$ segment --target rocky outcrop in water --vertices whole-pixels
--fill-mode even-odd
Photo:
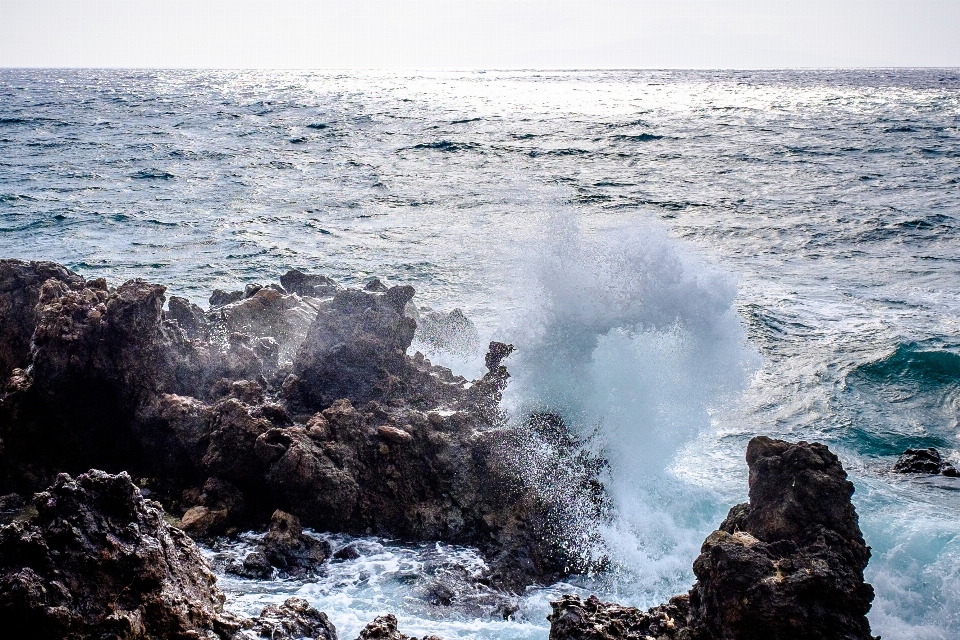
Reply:
[[[872,640],[867,617],[874,591],[862,576],[870,555],[859,528],[857,515],[850,499],[854,490],[837,458],[825,445],[802,442],[794,444],[761,436],[750,441],[746,455],[750,471],[750,502],[733,507],[719,529],[707,538],[693,566],[697,581],[690,593],[672,599],[668,605],[645,611],[568,596],[553,604],[551,640],[599,640],[609,638],[666,638],[742,640],[813,639]]]
[[[249,286],[238,295],[216,294],[209,312],[178,297],[164,311],[165,287],[134,279],[111,290],[103,280],[87,280],[56,265],[0,260],[0,303],[11,310],[0,326],[0,353],[9,372],[0,386],[0,492],[27,495],[48,485],[60,472],[79,473],[94,466],[112,472],[127,471],[199,539],[264,526],[278,509],[314,529],[476,545],[489,557],[492,582],[515,590],[583,568],[576,541],[564,538],[566,505],[577,501],[600,513],[597,468],[573,455],[570,467],[577,470],[560,496],[539,492],[528,471],[556,462],[526,460],[523,453],[550,449],[536,429],[506,426],[498,402],[509,375],[503,362],[513,346],[492,342],[487,357],[488,373],[471,383],[419,355],[407,355],[416,327],[412,287],[388,287],[376,280],[362,290],[341,288],[327,278],[296,272],[285,274],[282,285]],[[251,559],[250,571],[270,571],[267,555]]]
[[[893,469],[895,473],[941,475],[951,477],[960,477],[960,471],[948,461],[943,460],[938,450],[934,448],[924,448],[922,449],[908,449],[900,456]]]
[[[280,605],[270,605],[264,608],[260,615],[254,618],[241,620],[242,631],[231,640],[243,640],[247,638],[267,638],[271,640],[338,640],[336,630],[325,614],[310,606],[308,602],[299,598],[290,598]]]
[[[418,640],[417,638],[408,636],[403,634],[398,631],[398,623],[396,617],[391,614],[378,617],[364,628],[361,632],[357,640]],[[436,636],[424,636],[421,640],[442,640]]]

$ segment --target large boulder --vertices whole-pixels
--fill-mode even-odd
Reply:
[[[851,497],[854,490],[838,459],[825,445],[804,442],[790,443],[761,436],[750,441],[746,456],[750,471],[750,503],[734,506],[718,530],[707,538],[693,566],[697,581],[690,593],[672,600],[670,605],[687,615],[670,615],[672,626],[656,621],[663,610],[641,611],[568,597],[553,604],[551,640],[616,637],[637,637],[742,640],[832,640],[873,640],[867,618],[874,592],[863,576],[870,554],[862,536]],[[638,628],[640,635],[616,635],[621,627]]]
[[[112,475],[96,470],[74,478],[62,473],[48,490],[34,497],[38,515],[30,522],[17,522],[0,529],[0,629],[19,629],[32,638],[70,639],[93,638],[229,638],[240,628],[237,620],[222,610],[223,598],[211,571],[190,537],[165,523],[160,505],[144,500],[126,473]]]

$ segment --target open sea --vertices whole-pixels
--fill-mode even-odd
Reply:
[[[754,434],[825,442],[840,455],[857,488],[854,499],[872,556],[866,575],[877,591],[869,621],[884,640],[960,638],[960,479],[898,476],[889,471],[905,447],[934,446],[956,464],[960,455],[960,70],[797,71],[332,72],[0,70],[0,257],[55,260],[87,276],[106,276],[112,285],[141,276],[204,305],[212,289],[275,281],[289,268],[324,273],[349,286],[373,277],[417,287],[416,305],[437,310],[463,309],[484,338],[512,341],[519,349],[506,363],[514,376],[504,401],[517,420],[530,408],[553,407],[602,448],[612,463],[607,481],[617,515],[600,529],[612,571],[528,590],[506,619],[487,593],[457,592],[450,607],[433,604],[430,585],[448,572],[481,570],[483,561],[470,549],[361,538],[362,558],[332,565],[310,582],[222,579],[231,610],[255,613],[266,603],[299,594],[327,613],[347,640],[378,613],[397,612],[404,633],[446,638],[547,639],[548,599],[568,590],[647,607],[690,588],[701,541],[747,493],[744,446]],[[482,352],[438,352],[425,343],[414,346],[470,378],[482,370]],[[240,552],[251,536],[208,554]]]

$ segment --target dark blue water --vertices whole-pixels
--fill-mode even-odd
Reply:
[[[746,491],[743,446],[756,433],[825,441],[841,454],[855,481],[862,527],[874,554],[867,576],[878,590],[871,623],[886,638],[954,638],[960,636],[960,483],[895,477],[887,471],[906,446],[935,446],[957,463],[960,411],[960,70],[885,71],[372,73],[0,70],[0,255],[57,260],[87,275],[150,278],[202,303],[213,288],[274,279],[291,266],[326,273],[349,284],[373,276],[416,285],[420,306],[464,309],[485,335],[512,339],[522,347],[513,364],[516,385],[508,399],[517,410],[537,401],[559,403],[585,425],[599,423],[615,457],[612,485],[622,518],[605,536],[626,571],[603,587],[609,597],[649,605],[691,583],[690,564],[704,535]],[[513,627],[437,612],[426,627],[445,637],[547,637],[541,616],[547,593],[536,593]],[[384,599],[352,596],[363,612],[400,606],[406,592],[392,588]],[[433,354],[469,374],[477,360]]]

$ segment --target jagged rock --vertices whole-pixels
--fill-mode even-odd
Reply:
[[[949,462],[942,459],[940,453],[934,448],[926,448],[922,449],[907,449],[900,457],[894,467],[894,472],[901,473],[941,475],[952,477],[960,477],[960,472]]]
[[[291,269],[280,278],[280,283],[287,292],[295,293],[301,296],[307,296],[315,298],[321,298],[334,295],[339,288],[336,282],[328,277],[321,275],[309,275],[295,269]]]
[[[416,638],[407,636],[399,632],[397,628],[398,623],[396,618],[392,613],[387,615],[378,617],[361,631],[357,640],[419,640]],[[421,640],[440,640],[437,636],[426,636]]]
[[[129,470],[199,538],[263,525],[277,508],[315,529],[477,545],[490,558],[491,582],[516,590],[534,581],[548,582],[579,565],[571,558],[580,542],[562,537],[563,501],[543,495],[524,479],[523,465],[504,452],[543,448],[528,445],[532,430],[507,426],[498,401],[509,376],[502,361],[514,347],[491,342],[486,376],[472,384],[419,355],[406,355],[414,333],[410,286],[371,291],[340,290],[324,278],[293,274],[283,280],[291,295],[269,287],[241,295],[200,317],[184,299],[173,301],[164,318],[164,287],[135,279],[110,292],[103,280],[79,281],[64,270],[64,279],[49,278],[38,289],[31,351],[0,388],[0,492],[29,494],[45,486],[60,471],[78,472],[96,465],[111,471]],[[576,479],[566,492],[594,500],[596,491]],[[292,344],[300,348],[292,363],[280,362]],[[8,299],[29,299],[29,282]],[[321,301],[319,287],[333,287]]]
[[[320,309],[294,361],[293,373],[299,380],[296,399],[303,407],[318,410],[330,406],[336,399],[347,398],[356,403],[395,397],[404,391],[408,370],[406,351],[412,341],[416,327],[415,322],[404,315],[403,310],[415,293],[411,286],[397,286],[384,293],[371,293],[348,289],[337,292],[331,303]]]
[[[211,309],[224,306],[243,299],[244,297],[244,292],[240,291],[226,292],[219,289],[215,289],[208,300]]]
[[[116,470],[136,466],[143,475],[148,475],[162,464],[148,447],[153,440],[138,438],[134,431],[138,413],[152,400],[164,393],[196,395],[209,363],[204,352],[187,340],[177,326],[162,319],[164,287],[137,280],[129,281],[111,293],[101,286],[76,289],[61,280],[49,279],[41,287],[32,342],[29,371],[11,392],[10,381],[0,409],[0,435],[4,440],[6,456],[15,462],[4,469],[20,476],[6,481],[31,492],[39,489],[35,482],[48,482],[58,470],[76,471],[95,466]],[[35,483],[18,483],[27,477],[19,472],[21,462],[34,468]]]
[[[272,640],[298,640],[304,638],[315,640],[337,640],[336,630],[325,614],[310,606],[307,601],[299,598],[290,598],[280,605],[270,605],[264,608],[261,614],[257,617],[243,622],[243,636],[251,638],[268,638]]]
[[[226,530],[228,519],[227,511],[222,509],[218,510],[210,509],[205,506],[195,506],[186,511],[181,520],[183,529],[196,538],[206,538],[223,534]]]
[[[0,260],[0,382],[5,381],[14,368],[24,368],[29,362],[30,344],[36,324],[36,307],[39,301],[41,288],[48,279],[53,279],[72,289],[81,289],[85,281],[82,277],[55,263],[49,262],[27,262],[14,259]]]
[[[38,514],[32,521],[15,523],[0,529],[0,628],[28,630],[30,637],[55,639],[110,638],[230,638],[239,628],[238,620],[222,611],[223,596],[215,585],[215,578],[193,542],[182,532],[164,523],[159,505],[143,499],[127,474],[112,475],[92,470],[75,478],[62,473],[48,490],[34,497]]]
[[[585,600],[577,596],[565,595],[560,600],[550,603],[554,612],[547,618],[551,621],[550,640],[687,640],[691,638],[690,631],[686,626],[689,605],[686,596],[677,596],[669,604],[656,607],[644,612],[636,608],[601,602],[594,595]]]
[[[318,307],[316,301],[303,299],[296,295],[285,295],[272,288],[261,288],[248,297],[222,306],[209,314],[208,319],[214,333],[226,335],[233,334],[244,335],[251,339],[270,339],[274,341],[275,356],[263,359],[273,361],[266,369],[276,369],[278,359],[291,360],[316,316]]]
[[[197,305],[184,298],[171,296],[168,302],[168,310],[165,314],[165,318],[175,321],[186,334],[188,338],[195,340],[208,340],[210,336],[210,330],[203,310]]]
[[[364,287],[364,291],[375,292],[379,292],[384,293],[390,289],[378,279],[380,278],[375,278],[368,282]]]
[[[271,518],[270,528],[258,548],[272,565],[290,574],[314,570],[330,556],[331,550],[328,542],[315,539],[304,534],[300,521],[296,516],[277,510]]]
[[[666,635],[658,626],[658,635],[644,630],[649,620],[665,611],[662,607],[646,612],[569,597],[553,604],[551,640],[643,636],[622,635],[621,628],[636,624],[639,631],[653,637],[698,640],[792,640],[801,638],[815,640],[873,640],[866,616],[873,598],[873,588],[864,581],[863,572],[870,555],[859,528],[857,515],[850,499],[854,491],[837,457],[823,444],[801,442],[794,444],[761,436],[750,440],[746,456],[750,471],[750,502],[733,507],[721,527],[707,538],[693,566],[697,581],[689,595],[670,600],[679,612],[689,604],[686,618],[667,612],[674,624]]]

